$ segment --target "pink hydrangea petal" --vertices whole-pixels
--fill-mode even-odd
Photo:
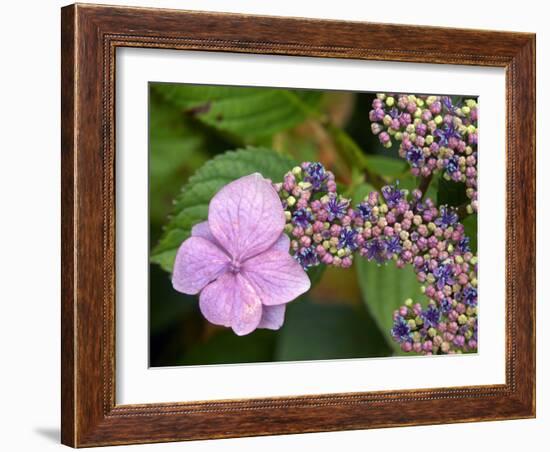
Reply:
[[[276,250],[288,253],[289,252],[290,244],[290,240],[288,236],[284,233],[282,233],[280,237],[277,240],[271,247],[269,250]]]
[[[276,330],[280,329],[284,322],[285,312],[286,308],[286,304],[281,304],[277,305],[269,306],[266,305],[262,307],[262,316],[258,328],[264,328],[269,329]]]
[[[200,294],[199,305],[202,313],[207,320],[214,324],[226,326],[231,326],[234,332],[238,335],[243,335],[248,334],[257,328],[262,316],[262,305],[260,299],[249,282],[240,275],[228,271],[215,281],[206,286]]]
[[[228,252],[231,256],[241,262],[266,250],[279,238],[284,228],[285,220],[283,208],[278,195],[270,182],[257,173],[241,178],[226,185],[212,198],[209,207],[208,221],[211,232],[217,240]]]
[[[201,237],[208,240],[213,243],[218,245],[217,241],[211,232],[208,224],[208,220],[203,222],[199,223],[194,226],[191,231],[191,236],[196,237]]]
[[[177,253],[174,265],[172,280],[173,287],[178,291],[187,294],[196,294],[210,282],[222,275],[227,270],[230,260],[226,253],[215,244],[201,237],[190,237],[182,243]]]
[[[259,255],[247,260],[242,267],[242,274],[252,285],[260,297],[264,305],[275,305],[290,302],[310,289],[310,282],[309,278],[298,262],[286,252],[271,249]]]
[[[234,274],[228,271],[215,281],[207,285],[202,291],[199,297],[199,307],[204,317],[211,323],[229,327],[231,324],[231,313],[233,298],[227,295],[229,291],[226,289],[234,283]]]

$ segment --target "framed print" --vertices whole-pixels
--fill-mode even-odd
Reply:
[[[524,418],[535,416],[535,38],[533,34],[438,28],[376,24],[76,4],[62,8],[62,443],[76,447]]]

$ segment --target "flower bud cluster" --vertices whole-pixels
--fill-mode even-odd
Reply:
[[[429,300],[426,310],[419,304],[406,304],[394,313],[394,325],[392,329],[392,337],[401,344],[402,351],[412,351],[425,354],[466,352],[477,349],[477,257],[470,251],[469,238],[464,235],[464,227],[459,221],[458,214],[451,208],[442,205],[439,210],[429,198],[422,202],[422,194],[415,189],[409,198],[408,193],[397,185],[382,187],[382,195],[372,191],[356,209],[361,213],[363,223],[357,227],[359,253],[367,259],[381,264],[393,259],[398,268],[408,264],[412,265],[423,292]]]
[[[351,267],[353,260],[353,253],[357,247],[356,239],[357,233],[354,227],[354,219],[355,213],[350,200],[338,195],[333,173],[326,170],[322,164],[318,163],[304,162],[286,174],[282,183],[274,185],[280,196],[285,212],[286,220],[285,231],[291,239],[291,252],[305,270],[323,264],[346,268]]]
[[[384,186],[380,192],[370,192],[359,204],[352,206],[351,201],[338,195],[334,175],[319,163],[304,162],[286,174],[283,182],[274,185],[285,209],[286,223],[285,230],[291,239],[291,252],[305,270],[323,264],[346,268],[352,266],[354,253],[381,265],[394,260],[396,267],[412,266],[428,302],[426,308],[409,300],[394,313],[391,335],[400,344],[403,351],[427,354],[442,353],[459,353],[477,350],[477,258],[471,251],[468,238],[455,210],[445,205],[437,208],[431,199],[424,199],[420,190],[413,190],[411,194],[399,188],[399,184]]]
[[[411,173],[416,176],[428,177],[435,172],[442,172],[444,179],[465,183],[466,194],[470,201],[466,208],[468,213],[477,212],[477,177],[478,105],[474,99],[466,99],[463,105],[453,105],[450,96],[427,96],[378,94],[372,104],[372,109],[369,113],[372,132],[377,135],[383,147],[390,148],[393,140],[400,142],[399,155],[408,161],[411,167]]]

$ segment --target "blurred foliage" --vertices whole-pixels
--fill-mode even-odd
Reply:
[[[478,238],[478,215],[468,215],[467,217],[461,220],[465,228],[465,234],[470,240],[469,244],[471,249],[473,253],[477,253],[478,244],[477,246]]]
[[[179,357],[175,364],[180,365],[228,364],[237,363],[268,362],[275,360],[275,353],[277,337],[276,332],[269,330],[257,330],[250,334],[245,336],[238,336],[230,330],[227,329],[219,331],[215,334],[207,341],[201,343],[194,347],[186,354]]]
[[[319,161],[335,173],[341,192],[358,203],[370,192],[385,184],[399,182],[401,188],[411,190],[419,186],[421,179],[411,175],[407,163],[397,156],[397,145],[385,150],[370,130],[368,115],[375,94],[283,89],[151,83],[149,113],[150,184],[149,195],[151,263],[150,268],[150,340],[149,361],[151,366],[195,365],[388,356],[401,353],[390,336],[393,311],[408,297],[418,300],[422,296],[412,268],[397,269],[392,264],[380,267],[363,259],[355,259],[354,270],[318,267],[308,271],[313,287],[307,294],[287,305],[285,324],[279,331],[258,330],[244,337],[236,336],[231,330],[209,324],[202,316],[198,307],[198,297],[180,294],[171,287],[170,275],[177,247],[189,236],[193,224],[206,220],[209,200],[226,183],[256,171],[275,181],[280,181],[284,173],[300,161]],[[435,177],[426,193],[432,199],[458,206],[464,194],[464,187]],[[463,220],[473,249],[477,249],[477,215],[470,215]]]
[[[466,188],[464,183],[456,182],[447,180],[441,176],[438,178],[437,199],[437,205],[447,205],[457,207],[467,203],[468,199],[466,195]]]
[[[152,89],[162,96],[170,103],[176,106],[204,124],[222,133],[237,145],[248,144],[260,144],[269,143],[272,135],[277,132],[293,127],[316,112],[315,108],[319,103],[322,93],[318,91],[277,89],[244,87],[237,88],[225,86],[155,84]]]
[[[285,323],[279,334],[275,357],[279,361],[286,361],[349,358],[388,356],[390,350],[373,321],[361,305],[353,306],[338,303],[330,304],[319,304],[306,300],[300,300],[288,304]]]

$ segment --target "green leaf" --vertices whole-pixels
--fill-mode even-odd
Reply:
[[[153,89],[159,94],[192,117],[222,133],[227,134],[235,138],[237,142],[250,143],[263,143],[275,133],[292,127],[303,121],[308,117],[318,115],[316,108],[322,96],[321,91],[264,88],[174,84],[154,84]]]
[[[387,179],[395,178],[401,175],[409,169],[409,165],[403,159],[390,157],[382,155],[378,155],[368,155],[366,162],[368,169]]]
[[[226,184],[241,177],[257,172],[274,181],[281,181],[284,174],[296,164],[292,159],[265,148],[248,148],[235,151],[229,151],[209,161],[194,174],[183,188],[175,203],[171,219],[165,229],[159,242],[152,252],[151,261],[160,265],[165,270],[171,273],[176,252],[181,243],[190,235],[191,228],[196,224],[207,219],[208,205],[212,197]]]
[[[352,196],[352,201],[354,206],[360,203],[368,196],[370,192],[377,191],[373,186],[367,183],[360,183],[355,189]]]
[[[401,353],[399,346],[391,337],[390,333],[393,322],[393,312],[401,306],[408,297],[416,301],[421,297],[420,284],[417,280],[412,265],[401,269],[397,268],[393,262],[380,266],[374,262],[370,262],[363,258],[358,258],[354,262],[363,299],[371,315],[391,346],[397,354]]]
[[[477,253],[478,225],[478,221],[477,214],[469,215],[463,219],[461,221],[464,226],[465,230],[465,234],[470,240],[470,247],[473,253]]]
[[[287,309],[284,326],[280,330],[275,357],[276,361],[284,361],[356,358],[386,356],[390,353],[388,346],[373,320],[368,315],[364,307],[339,304],[319,304],[304,300],[298,300],[287,305]]]
[[[461,205],[468,201],[466,194],[466,187],[464,183],[451,181],[446,180],[442,175],[439,178],[437,196],[437,204],[441,206],[442,205],[447,205],[456,207]]]

